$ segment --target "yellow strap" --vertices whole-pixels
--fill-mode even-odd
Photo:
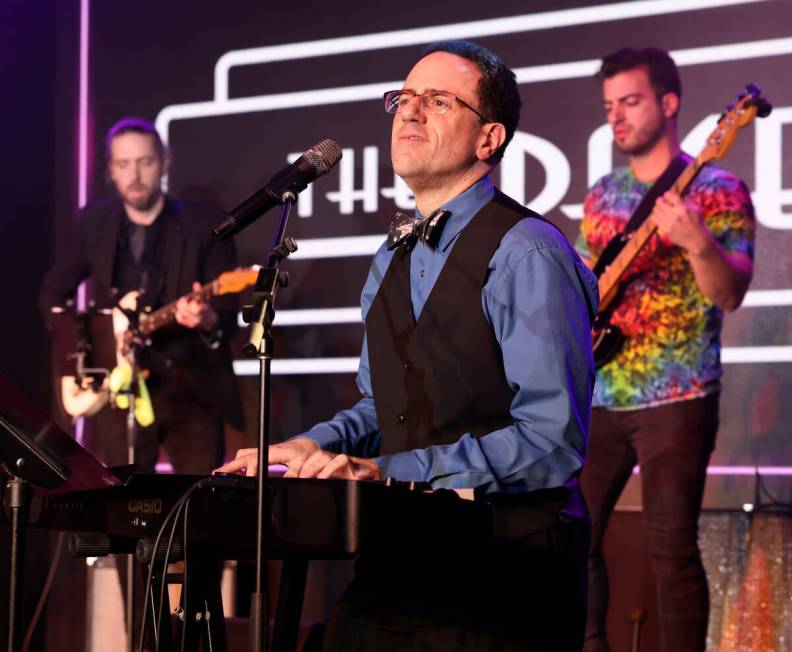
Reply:
[[[128,362],[123,362],[115,367],[110,374],[109,389],[115,396],[115,403],[118,408],[125,410],[129,408],[128,392],[132,381],[132,368]],[[135,416],[138,423],[144,427],[151,425],[154,421],[155,417],[149,393],[144,378],[138,375],[138,395],[135,400]]]

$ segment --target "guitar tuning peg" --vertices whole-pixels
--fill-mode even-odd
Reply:
[[[736,107],[736,103],[735,102],[731,102],[727,105],[726,110],[728,112],[732,111]]]
[[[761,118],[769,116],[772,111],[772,105],[767,101],[763,98],[759,98],[758,109],[757,115]]]
[[[759,86],[753,83],[750,83],[746,85],[746,92],[754,96],[758,96],[761,95],[761,90]]]
[[[746,97],[749,93],[748,94],[747,90],[742,90],[744,91],[740,91],[737,96],[738,101],[740,101]]]
[[[757,115],[761,118],[767,117],[772,111],[772,105],[763,97],[757,95],[752,97],[746,104],[746,107],[751,107],[755,106],[757,109]]]

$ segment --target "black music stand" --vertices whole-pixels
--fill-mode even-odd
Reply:
[[[120,484],[119,480],[50,419],[41,414],[25,396],[4,376],[0,373],[0,468],[9,476],[7,506],[10,513],[11,533],[8,652],[19,652],[21,648],[20,634],[26,525],[28,521],[32,493],[45,494],[96,488]]]
[[[35,437],[29,438],[29,433],[21,432],[11,422],[6,420],[4,409],[0,421],[3,433],[0,443],[0,464],[9,476],[7,505],[10,513],[11,532],[8,634],[8,652],[19,652],[21,648],[21,610],[26,530],[30,507],[31,483],[50,488],[55,488],[63,484],[68,476],[68,469],[35,444]],[[3,388],[3,404],[7,401],[6,388]]]

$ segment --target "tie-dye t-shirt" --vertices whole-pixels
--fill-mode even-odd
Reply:
[[[594,391],[593,405],[615,409],[636,409],[704,396],[720,388],[720,337],[723,315],[700,291],[686,252],[656,234],[632,263],[625,276],[626,290],[613,312],[611,322],[622,330],[627,338],[616,357],[598,370]],[[706,223],[724,250],[753,256],[755,221],[749,191],[738,178],[716,166],[706,166],[686,191],[685,201],[700,206]],[[587,195],[577,248],[585,259],[596,260],[614,235],[621,232],[651,184],[638,181],[627,167],[617,169],[597,182]]]

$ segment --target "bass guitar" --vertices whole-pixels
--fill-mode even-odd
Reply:
[[[620,240],[621,248],[607,247],[611,260],[598,260],[591,266],[601,269],[598,279],[600,299],[599,312],[594,321],[592,332],[595,366],[599,368],[611,360],[619,351],[625,338],[621,330],[610,322],[610,318],[623,293],[624,287],[623,280],[632,262],[656,232],[657,227],[650,215],[640,226],[630,233],[614,236]],[[710,134],[702,151],[684,169],[671,187],[672,191],[682,196],[703,167],[713,161],[725,158],[741,130],[752,123],[756,117],[767,117],[773,108],[761,95],[760,88],[750,83],[737,99],[719,119],[716,127]]]

